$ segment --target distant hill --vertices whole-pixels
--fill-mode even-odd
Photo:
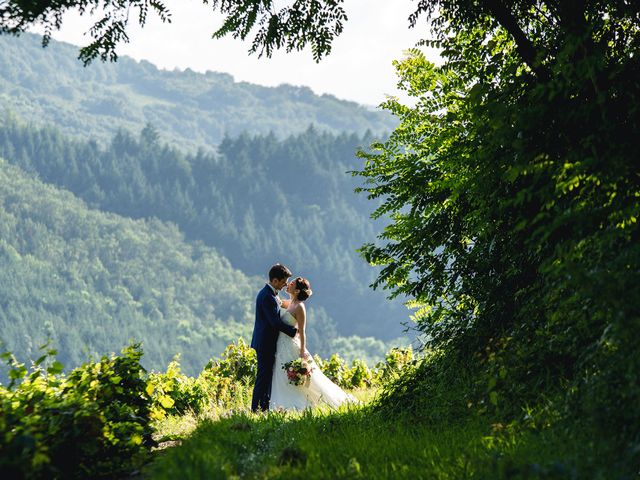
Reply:
[[[35,128],[0,116],[0,156],[42,180],[72,192],[94,208],[132,218],[155,218],[175,224],[184,235],[185,241],[202,242],[214,248],[244,273],[262,276],[274,261],[286,262],[295,273],[310,278],[316,295],[310,303],[323,307],[330,321],[323,326],[330,338],[332,329],[343,335],[375,336],[390,341],[402,333],[400,322],[408,320],[407,310],[399,301],[388,301],[382,291],[374,292],[369,287],[376,273],[356,252],[357,248],[374,238],[376,229],[381,230],[368,216],[377,203],[353,192],[359,181],[345,172],[359,168],[361,161],[353,156],[356,149],[373,141],[369,136],[321,133],[312,129],[280,141],[271,135],[227,138],[220,144],[218,154],[185,154],[160,142],[157,130],[147,125],[137,136],[121,130],[105,148],[90,141],[73,141],[54,128]]]
[[[0,351],[11,350],[22,360],[39,356],[38,347],[50,338],[64,364],[71,367],[86,360],[88,356],[117,351],[132,338],[142,342],[145,352],[144,363],[148,368],[163,369],[176,353],[180,353],[182,366],[190,374],[196,374],[211,356],[219,355],[225,346],[239,337],[249,341],[254,319],[254,298],[264,279],[251,277],[232,267],[228,261],[215,250],[200,243],[186,243],[182,234],[174,225],[156,220],[133,220],[94,210],[68,192],[40,182],[0,158]],[[309,309],[309,347],[325,356],[338,346],[343,357],[379,360],[389,346],[374,338],[339,337],[327,325],[326,314],[322,308],[314,306]]]
[[[199,372],[210,357],[219,355],[227,344],[241,337],[249,342],[254,319],[254,298],[265,279],[244,275],[213,249],[200,243],[189,244],[174,225],[156,220],[133,220],[91,209],[70,193],[42,183],[0,158],[0,331],[0,351],[11,350],[22,360],[39,357],[38,347],[50,339],[59,352],[58,358],[69,367],[76,366],[88,357],[119,350],[131,339],[142,341],[145,352],[144,364],[151,369],[163,369],[178,352],[185,371],[191,374]],[[393,342],[388,344],[373,338],[337,336],[323,307],[309,306],[308,338],[311,351],[326,356],[337,351],[346,359],[362,358],[372,363],[381,359]]]
[[[38,124],[56,124],[63,132],[79,137],[108,141],[119,127],[136,130],[148,123],[153,124],[162,134],[164,139],[184,150],[194,151],[199,147],[217,145],[226,134],[234,136],[241,133],[264,134],[271,132],[281,138],[304,131],[311,123],[320,130],[336,133],[364,133],[368,130],[376,134],[392,131],[395,122],[388,113],[369,109],[353,102],[340,100],[330,95],[316,96],[309,88],[289,86],[265,87],[236,81],[229,74],[210,72],[202,74],[191,71],[172,71],[160,70],[147,61],[138,62],[123,56],[115,63],[95,63],[85,68],[77,59],[78,47],[54,41],[44,50],[39,37],[30,33],[18,37],[0,35],[0,108],[15,112],[24,120]]]
[[[86,359],[87,355],[119,350],[131,337],[144,342],[147,365],[160,368],[180,351],[187,365],[200,364],[239,336],[247,337],[253,323],[252,312],[253,292],[261,285],[260,279],[244,275],[211,248],[186,244],[175,226],[157,221],[136,221],[90,209],[72,194],[41,183],[0,159],[0,313],[0,337],[8,348],[21,356],[37,356],[37,347],[50,337],[65,363],[74,365]]]

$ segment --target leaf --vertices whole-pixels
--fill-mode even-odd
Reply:
[[[490,402],[495,406],[497,406],[498,402],[498,395],[496,391],[491,391],[489,395]]]
[[[12,369],[9,371],[9,375],[10,379],[14,380],[22,378],[26,375],[27,371],[27,369],[22,365],[21,365],[16,368]]]
[[[162,396],[161,396],[159,400],[161,405],[164,407],[162,408],[168,409],[173,407],[175,403],[173,399],[168,396],[164,395]]]
[[[37,366],[41,364],[47,357],[49,355],[43,355],[37,359],[34,363]]]
[[[504,174],[504,176],[505,180],[511,183],[512,183],[517,179],[520,174],[521,173],[519,168],[515,167],[510,167]]]
[[[497,383],[497,381],[495,377],[491,377],[489,380],[488,385],[488,390],[492,390],[496,385]]]
[[[64,366],[61,362],[57,361],[54,361],[52,365],[48,368],[47,367],[47,372],[50,374],[58,374],[62,372],[64,368]]]
[[[155,389],[155,387],[152,383],[148,383],[145,390],[148,395],[151,396],[152,396]]]

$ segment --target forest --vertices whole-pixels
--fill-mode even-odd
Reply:
[[[372,141],[372,136],[340,135],[319,132],[311,127],[300,134],[278,141],[273,135],[224,138],[216,155],[201,152],[186,155],[160,142],[158,130],[148,125],[136,136],[124,131],[117,132],[108,147],[103,148],[93,141],[71,141],[52,128],[38,129],[21,125],[7,116],[0,128],[0,155],[43,181],[71,191],[93,208],[132,218],[154,218],[175,224],[190,243],[199,241],[216,249],[237,268],[248,274],[264,276],[271,264],[280,261],[310,280],[328,316],[320,329],[335,330],[343,335],[374,336],[388,341],[402,335],[401,321],[408,321],[408,311],[401,302],[389,303],[382,292],[372,292],[368,287],[376,276],[356,251],[374,232],[375,225],[369,219],[372,207],[365,197],[353,194],[358,182],[348,172],[363,164],[353,155],[356,149]],[[387,324],[390,317],[398,320],[391,325]]]
[[[71,369],[88,359],[118,350],[130,340],[142,342],[145,349],[144,365],[149,369],[161,370],[176,354],[180,354],[185,373],[196,374],[212,356],[219,355],[230,342],[243,338],[248,342],[253,327],[255,294],[264,284],[263,276],[249,276],[236,268],[216,250],[200,242],[189,242],[175,224],[154,219],[136,220],[92,209],[71,193],[40,182],[3,160],[0,166],[1,267],[0,319],[3,348],[12,350],[23,361],[38,357],[38,346],[49,341],[60,353],[58,359]],[[377,338],[340,335],[323,307],[310,306],[309,346],[325,357],[338,350],[346,360],[363,359],[372,365],[383,358],[390,346]]]

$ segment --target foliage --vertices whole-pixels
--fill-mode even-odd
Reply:
[[[49,349],[28,369],[9,353],[1,355],[10,365],[8,376],[11,380],[7,387],[0,386],[0,473],[8,477],[41,478],[57,477],[72,478],[108,478],[132,471],[148,458],[146,454],[154,443],[151,436],[153,429],[160,428],[173,417],[219,415],[231,409],[248,410],[257,367],[256,353],[241,339],[227,346],[220,358],[212,358],[196,378],[181,373],[178,357],[171,361],[165,372],[147,374],[139,362],[143,353],[138,343],[125,348],[120,356],[104,357],[98,361],[85,363],[64,376],[62,363],[52,357],[57,351]],[[342,368],[343,387],[351,389],[372,385],[379,377],[361,361],[355,360],[351,369]],[[324,365],[336,363],[337,356],[330,362],[317,361]]]
[[[374,374],[362,360],[354,360],[351,367],[350,371],[349,380],[349,384],[347,388],[360,388],[371,387],[374,383]]]
[[[464,363],[459,357],[441,352],[431,352],[416,361],[409,362],[399,369],[390,367],[390,381],[384,383],[381,393],[374,403],[375,410],[388,418],[398,416],[409,415],[421,424],[432,425],[447,423],[453,424],[466,421],[478,411],[469,409],[484,400],[482,386],[478,382],[478,367],[471,361]]]
[[[260,288],[261,280],[247,276],[230,266],[229,261],[210,248],[186,243],[183,235],[172,225],[155,220],[135,221],[89,209],[86,205],[70,194],[33,180],[16,168],[0,160],[0,276],[2,303],[0,307],[1,336],[5,344],[21,358],[37,357],[37,346],[49,339],[60,351],[60,361],[70,367],[80,365],[87,354],[96,355],[117,349],[131,338],[144,338],[146,354],[143,361],[147,368],[157,370],[166,366],[176,353],[182,353],[184,371],[194,376],[210,356],[222,352],[227,344],[240,336],[248,338],[252,329],[254,292]]]
[[[638,368],[633,341],[640,329],[640,250],[638,218],[640,192],[638,163],[632,160],[638,150],[640,48],[639,5],[634,2],[472,2],[449,0],[421,3],[421,9],[436,15],[432,22],[435,39],[428,44],[442,48],[443,66],[433,65],[415,48],[397,66],[401,86],[416,102],[409,107],[392,98],[384,106],[402,120],[387,142],[373,145],[372,151],[360,153],[366,163],[361,173],[369,198],[384,200],[374,216],[392,219],[375,244],[369,243],[361,250],[367,260],[383,268],[375,284],[415,298],[421,309],[416,316],[428,345],[440,354],[457,357],[451,363],[473,364],[485,398],[479,409],[491,404],[504,419],[519,417],[524,406],[556,403],[552,411],[576,414],[594,423],[594,428],[628,442],[640,439],[640,392],[637,387]],[[564,397],[565,407],[558,406],[558,397]],[[429,369],[417,369],[417,379]],[[572,412],[568,405],[582,405]]]
[[[395,382],[383,386],[382,394],[369,405],[344,407],[336,411],[320,408],[298,413],[249,414],[241,409],[201,421],[177,447],[172,448],[145,471],[148,478],[172,478],[179,474],[185,476],[284,478],[401,478],[415,477],[454,478],[538,479],[561,478],[625,478],[635,475],[640,459],[633,445],[622,448],[603,436],[596,435],[577,418],[551,421],[548,412],[528,408],[526,420],[518,422],[497,422],[489,415],[479,415],[475,403],[484,401],[487,387],[480,382],[482,367],[477,361],[462,363],[460,358],[442,351],[429,353],[414,360],[409,349],[388,351],[385,370],[392,373]],[[337,356],[331,364],[344,366]],[[317,364],[329,363],[316,357]]]
[[[330,380],[338,385],[343,386],[348,382],[347,377],[348,368],[346,364],[339,354],[334,354],[327,360],[323,360],[317,354],[314,358],[314,360],[321,370]]]
[[[301,50],[310,43],[313,56],[317,62],[330,52],[333,39],[341,33],[347,17],[342,5],[344,0],[297,0],[276,12],[273,2],[261,0],[202,0],[206,4],[210,4],[214,11],[219,10],[225,17],[223,24],[213,35],[218,38],[228,34],[244,39],[257,27],[250,52],[269,57],[275,49],[286,47],[287,52]],[[42,24],[45,29],[42,45],[48,45],[53,31],[61,29],[64,14],[70,10],[78,10],[81,15],[90,12],[101,11],[101,18],[88,30],[93,40],[90,44],[81,48],[79,57],[86,65],[98,57],[104,61],[117,59],[116,47],[120,42],[128,43],[129,38],[127,33],[131,11],[138,13],[130,17],[136,18],[141,27],[145,25],[150,10],[164,22],[171,22],[171,14],[163,2],[155,0],[68,0],[61,2],[51,0],[39,1],[13,1],[0,3],[0,32],[17,34],[27,31],[31,25]]]
[[[220,359],[211,359],[205,366],[197,379],[206,390],[209,400],[209,405],[223,408],[230,408],[242,406],[246,406],[250,401],[257,368],[257,359],[255,350],[251,349],[245,341],[240,339],[235,343],[227,346]]]
[[[103,357],[100,361],[86,363],[70,372],[68,376],[61,374],[62,364],[55,360],[46,369],[47,357],[56,353],[51,350],[34,362],[29,370],[8,353],[2,354],[10,366],[9,375],[12,380],[7,388],[0,386],[0,468],[3,478],[111,478],[140,466],[148,447],[152,444],[150,421],[150,399],[146,392],[145,372],[140,363],[142,351],[137,343],[123,349],[120,356]]]
[[[377,363],[376,367],[379,371],[379,376],[382,382],[386,383],[404,374],[406,368],[414,362],[414,355],[412,346],[409,346],[404,348],[400,347],[393,348],[386,353],[384,362]]]
[[[156,419],[164,418],[167,414],[172,415],[180,415],[189,412],[200,413],[207,404],[208,397],[204,388],[195,378],[187,376],[181,373],[179,362],[179,354],[169,364],[165,373],[151,373],[148,378],[147,385],[147,392],[153,399],[152,412],[152,417]]]
[[[412,347],[402,348],[394,347],[387,352],[384,361],[380,361],[371,369],[366,362],[360,359],[354,359],[349,367],[339,354],[334,354],[327,360],[322,359],[318,355],[314,356],[314,360],[322,372],[332,381],[343,388],[348,389],[368,388],[385,384],[392,379],[396,378],[405,372],[407,366],[414,362]]]
[[[131,17],[136,18],[140,26],[144,26],[149,10],[153,11],[163,22],[170,22],[170,14],[162,1],[156,0],[77,0],[55,1],[19,1],[11,0],[0,3],[0,33],[19,34],[28,30],[29,26],[39,24],[44,25],[45,33],[42,42],[43,46],[47,46],[51,39],[52,32],[61,28],[64,14],[71,10],[77,10],[80,14],[100,12],[101,18],[88,30],[93,40],[88,46],[81,48],[79,57],[86,65],[99,56],[103,61],[109,59],[113,61],[117,60],[116,45],[121,42],[128,43],[129,38],[126,32],[131,12],[136,12]]]
[[[253,39],[250,53],[257,53],[271,57],[273,51],[285,47],[287,52],[303,50],[310,43],[313,58],[319,62],[324,56],[330,53],[333,39],[341,34],[347,16],[342,6],[343,0],[296,0],[289,5],[276,11],[275,5],[271,1],[255,0],[204,0],[226,16],[223,25],[214,34],[214,38],[220,38],[228,34],[243,40],[257,27],[257,32]]]
[[[187,376],[181,373],[177,357],[169,364],[165,373],[150,373],[148,380],[148,391],[153,398],[152,415],[156,420],[162,420],[168,415],[200,414],[215,410],[221,410],[246,406],[250,400],[257,369],[256,352],[241,337],[236,342],[230,343],[221,354],[220,358],[211,358],[197,377]]]
[[[264,280],[248,276],[230,266],[229,261],[213,249],[200,244],[189,244],[174,225],[153,220],[132,220],[88,209],[86,205],[69,194],[34,180],[18,169],[0,160],[0,282],[3,286],[0,295],[0,337],[21,359],[37,356],[37,346],[49,339],[61,351],[59,360],[69,367],[77,366],[90,354],[97,356],[117,349],[131,338],[144,338],[146,355],[143,359],[144,367],[158,371],[164,368],[176,353],[181,353],[182,370],[188,375],[195,376],[210,356],[220,354],[228,344],[240,337],[249,340],[254,320],[253,301]],[[309,305],[309,347],[323,355],[333,347],[333,342],[341,339],[328,321],[322,307]],[[383,357],[387,345],[379,340],[371,343],[357,337],[350,337],[338,343],[340,351],[355,356],[371,344],[371,350],[366,358],[371,364]],[[358,347],[352,351],[347,347],[353,344]]]
[[[205,369],[215,375],[229,378],[237,382],[245,382],[254,379],[257,373],[257,360],[256,351],[249,346],[243,339],[238,339],[236,343],[232,343],[228,345],[222,354],[220,360],[212,359],[206,364]]]

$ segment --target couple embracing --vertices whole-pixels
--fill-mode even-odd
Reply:
[[[309,281],[299,276],[289,282],[292,272],[282,264],[276,264],[269,270],[269,281],[258,294],[256,300],[256,316],[251,346],[257,353],[258,368],[252,401],[252,411],[285,410],[301,410],[321,404],[337,407],[345,403],[355,401],[354,397],[346,393],[324,375],[307,350],[305,330],[307,316],[304,302],[312,295]],[[286,365],[296,365],[296,359],[303,359],[308,380],[301,383],[292,380],[292,369],[282,368]],[[284,287],[290,299],[281,300],[277,293]]]

